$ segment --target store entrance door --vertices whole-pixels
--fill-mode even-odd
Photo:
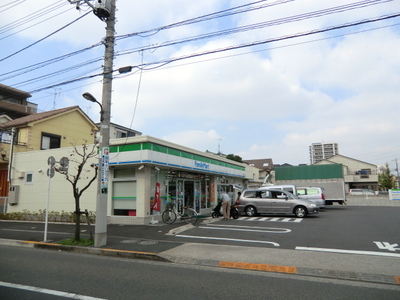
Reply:
[[[200,211],[201,205],[200,207],[201,199],[201,183],[202,182],[198,181],[185,180],[184,183],[184,205],[188,207],[192,208],[196,210],[196,212],[200,213]]]
[[[172,192],[171,196],[176,199],[175,203],[175,208],[180,212],[182,212],[182,207],[188,207],[192,208],[196,210],[196,212],[200,213],[201,207],[201,180],[187,180],[179,179],[174,182],[170,182],[169,188]]]

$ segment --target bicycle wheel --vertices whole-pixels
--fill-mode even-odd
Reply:
[[[162,220],[167,224],[173,224],[176,220],[177,217],[175,212],[173,211],[174,210],[168,209],[164,211],[162,215]]]
[[[193,226],[196,222],[198,217],[197,213],[194,209],[188,208],[187,208],[182,218],[187,224],[192,224]]]

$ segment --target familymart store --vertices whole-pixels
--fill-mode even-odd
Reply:
[[[161,221],[161,214],[169,204],[173,204],[178,210],[185,205],[194,208],[199,214],[210,215],[212,209],[217,203],[220,191],[225,190],[235,200],[238,194],[234,187],[245,187],[247,182],[245,165],[222,157],[188,148],[149,136],[139,136],[134,138],[112,140],[110,148],[109,198],[108,213],[110,223],[125,224],[146,224],[152,219]]]

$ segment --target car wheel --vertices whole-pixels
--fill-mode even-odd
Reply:
[[[296,216],[296,217],[300,218],[304,218],[307,214],[307,210],[306,208],[302,206],[299,206],[295,208],[294,213]]]
[[[256,215],[257,212],[255,207],[253,206],[249,206],[245,208],[245,213],[248,217],[252,217]]]

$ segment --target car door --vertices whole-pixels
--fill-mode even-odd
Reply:
[[[292,203],[290,202],[291,198],[287,198],[286,194],[283,193],[278,191],[271,191],[271,209],[272,213],[276,213],[277,214],[281,213],[285,214],[293,212],[291,210]]]
[[[272,199],[270,191],[259,191],[261,192],[257,192],[257,212],[260,213],[271,213],[272,211],[271,207],[273,199]]]

